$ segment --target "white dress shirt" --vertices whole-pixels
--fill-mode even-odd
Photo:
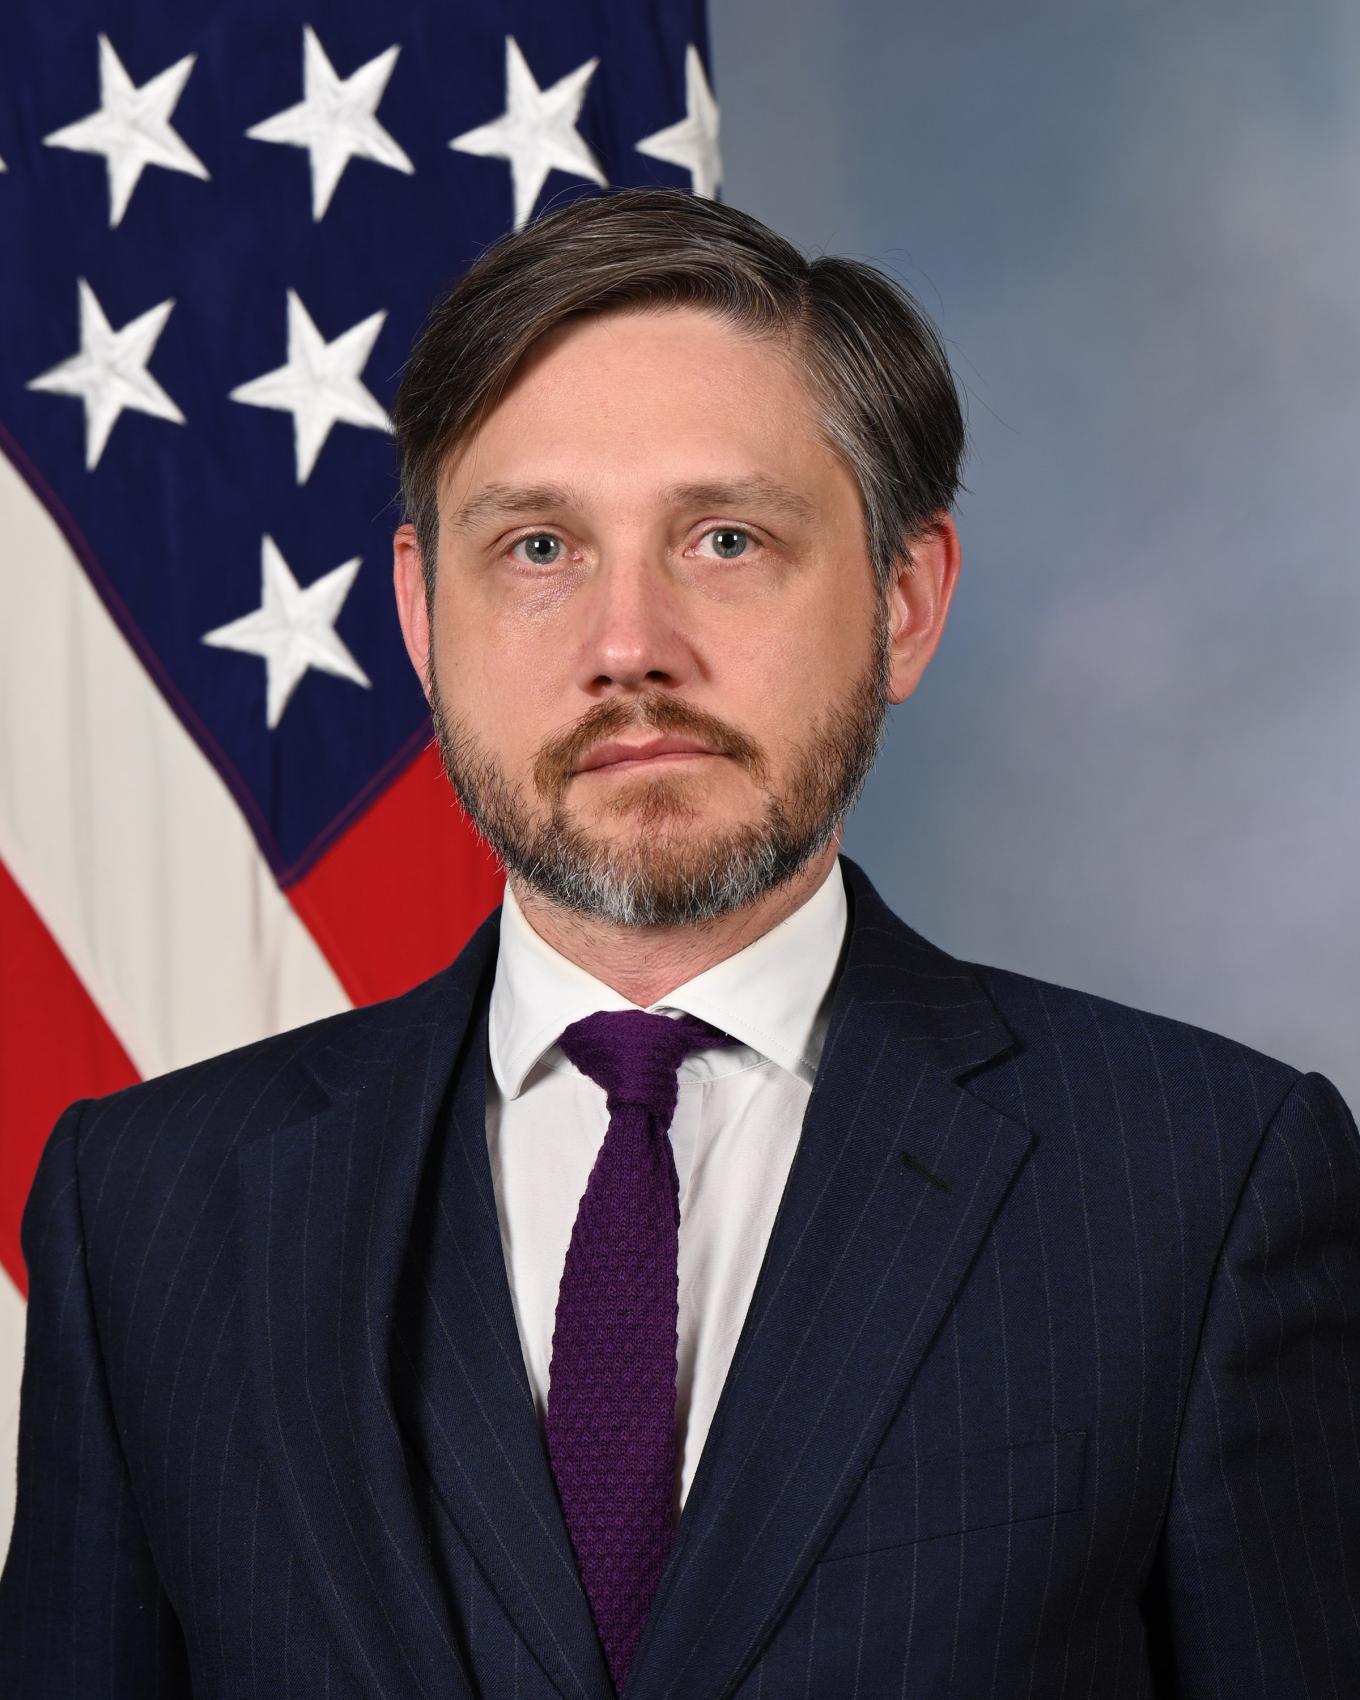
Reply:
[[[739,1045],[694,1053],[681,1064],[671,1137],[679,1183],[677,1507],[688,1493],[745,1316],[795,1150],[825,1036],[829,996],[844,938],[848,904],[838,860],[816,892],[795,912],[745,948],[677,988],[650,1009],[659,1013],[687,1012],[740,1040]],[[489,1018],[487,1136],[506,1266],[525,1362],[540,1421],[545,1413],[558,1288],[577,1208],[609,1122],[603,1090],[566,1060],[555,1040],[570,1023],[597,1011],[638,1007],[548,946],[532,929],[507,886]]]

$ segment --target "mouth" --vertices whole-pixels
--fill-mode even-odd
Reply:
[[[597,767],[584,768],[587,774],[650,774],[660,767],[681,767],[686,762],[710,762],[715,758],[706,750],[683,750],[671,755],[647,755],[629,758],[626,762],[603,762]]]
[[[717,757],[716,753],[696,740],[677,737],[660,737],[637,743],[608,742],[597,747],[582,762],[576,770],[577,774],[602,771],[625,771],[657,768]]]

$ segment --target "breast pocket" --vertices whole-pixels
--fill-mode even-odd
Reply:
[[[1064,1431],[984,1449],[924,1456],[917,1460],[872,1466],[820,1556],[824,1560],[869,1553],[948,1535],[1053,1515],[1081,1507],[1087,1431]]]

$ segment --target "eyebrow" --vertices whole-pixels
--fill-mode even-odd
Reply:
[[[454,530],[469,531],[476,529],[488,520],[515,517],[574,506],[577,498],[568,487],[552,484],[518,486],[502,483],[492,483],[485,486],[460,506],[450,522]]]
[[[702,482],[677,485],[664,492],[664,498],[671,506],[716,509],[735,509],[753,507],[776,513],[800,523],[811,523],[817,515],[814,504],[799,491],[766,477],[755,476],[731,481]]]
[[[770,478],[755,476],[727,481],[706,481],[675,484],[660,492],[663,505],[673,508],[739,509],[754,507],[779,514],[797,523],[809,524],[817,513],[812,502],[801,493]],[[469,498],[452,517],[452,529],[471,532],[490,520],[517,518],[552,510],[579,509],[585,505],[579,493],[568,486],[550,483],[525,485],[490,483]]]

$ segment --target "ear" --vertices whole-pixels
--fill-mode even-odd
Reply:
[[[910,561],[904,556],[896,566],[889,590],[889,665],[888,700],[896,705],[914,692],[940,641],[960,569],[961,551],[956,528],[949,514],[936,515],[910,542]]]
[[[421,553],[414,526],[403,523],[393,536],[393,576],[398,616],[407,652],[428,700],[431,632]]]

